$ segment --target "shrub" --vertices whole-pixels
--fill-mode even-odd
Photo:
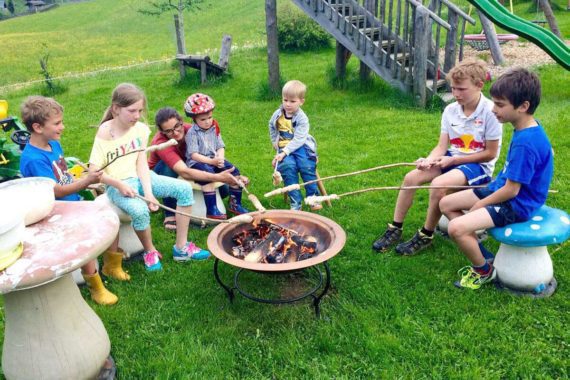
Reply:
[[[305,51],[318,49],[330,46],[330,35],[324,30],[314,21],[307,16],[300,10],[290,5],[280,7],[278,14],[278,30],[279,48],[284,51]]]

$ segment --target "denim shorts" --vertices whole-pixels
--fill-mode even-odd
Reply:
[[[503,227],[509,224],[516,223],[523,221],[517,214],[514,210],[511,203],[509,201],[505,201],[498,204],[486,206],[485,207],[492,219],[495,227]],[[475,195],[480,199],[485,198],[494,192],[487,188],[477,188],[473,190]]]
[[[486,173],[481,165],[477,163],[469,163],[448,167],[442,170],[442,174],[450,171],[454,169],[460,170],[465,176],[467,180],[468,185],[472,186],[485,184],[491,181],[491,177]]]

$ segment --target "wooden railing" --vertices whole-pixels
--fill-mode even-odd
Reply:
[[[444,77],[455,64],[458,44],[461,52],[466,22],[476,22],[459,8],[448,0],[433,0],[425,7],[420,0],[292,0],[334,36],[342,44],[362,61],[391,84],[414,94],[419,105],[425,105],[428,91],[433,96],[439,87],[445,85]],[[445,52],[443,66],[440,62],[440,52],[443,47]]]

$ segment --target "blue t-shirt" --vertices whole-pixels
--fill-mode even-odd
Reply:
[[[20,160],[20,172],[25,177],[45,177],[53,179],[60,185],[65,185],[73,183],[73,176],[68,172],[68,168],[64,158],[63,151],[59,142],[53,140],[48,142],[52,151],[43,150],[28,143],[23,150]],[[81,198],[76,192],[57,199],[68,201],[77,201]]]
[[[507,179],[521,184],[520,190],[516,197],[510,200],[514,210],[521,219],[527,220],[545,203],[553,173],[553,151],[549,140],[542,126],[538,125],[537,127],[531,127],[519,131],[515,130],[508,151],[505,165],[495,180],[489,186],[490,190],[495,191],[504,186]]]

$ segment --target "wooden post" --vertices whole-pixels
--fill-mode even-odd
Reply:
[[[174,20],[176,37],[177,47],[177,54],[186,55],[186,51],[184,38],[183,25],[183,20],[180,19],[178,14],[174,14]],[[183,62],[179,60],[179,71],[182,80],[186,74],[186,70]]]
[[[222,41],[222,43],[218,65],[227,70],[229,63],[229,57],[231,50],[232,37],[229,35],[224,35]]]
[[[346,76],[346,67],[349,56],[350,58],[349,52],[344,46],[337,41],[336,44],[336,65],[335,63],[336,71],[336,75],[338,79],[344,79]]]
[[[492,57],[495,65],[502,65],[504,62],[504,58],[502,53],[494,26],[490,20],[481,12],[477,11],[481,22]]]
[[[368,81],[371,73],[371,69],[365,64],[361,60],[360,65],[360,81],[363,82]],[[370,12],[375,15],[377,14],[377,0],[364,0],[364,8]],[[372,40],[375,33],[371,32],[371,38]],[[363,42],[367,45],[366,37]],[[373,29],[374,24],[369,26]]]
[[[280,78],[279,55],[278,45],[277,22],[277,17],[276,0],[265,0],[266,23],[267,45],[269,80],[269,89],[275,94],[280,94]]]
[[[459,20],[457,13],[451,10],[449,10],[448,20],[447,20],[451,27],[451,28],[447,33],[445,49],[445,53],[443,71],[447,74],[455,65],[457,49],[457,36]]]
[[[427,9],[423,7],[417,7],[414,22],[414,47],[415,45],[413,64],[413,94],[417,105],[421,107],[425,107],[427,94],[426,90],[427,72],[427,61],[431,39],[431,23]]]
[[[550,4],[548,0],[536,0],[539,1],[540,6],[548,22],[549,26],[549,27],[554,34],[558,37],[562,39],[559,27],[558,27],[556,19],[554,15]],[[569,2],[569,7],[570,5],[570,0]]]
[[[200,67],[201,79],[201,83],[204,84],[207,82],[207,64],[205,60],[201,60],[203,61],[200,61]]]

